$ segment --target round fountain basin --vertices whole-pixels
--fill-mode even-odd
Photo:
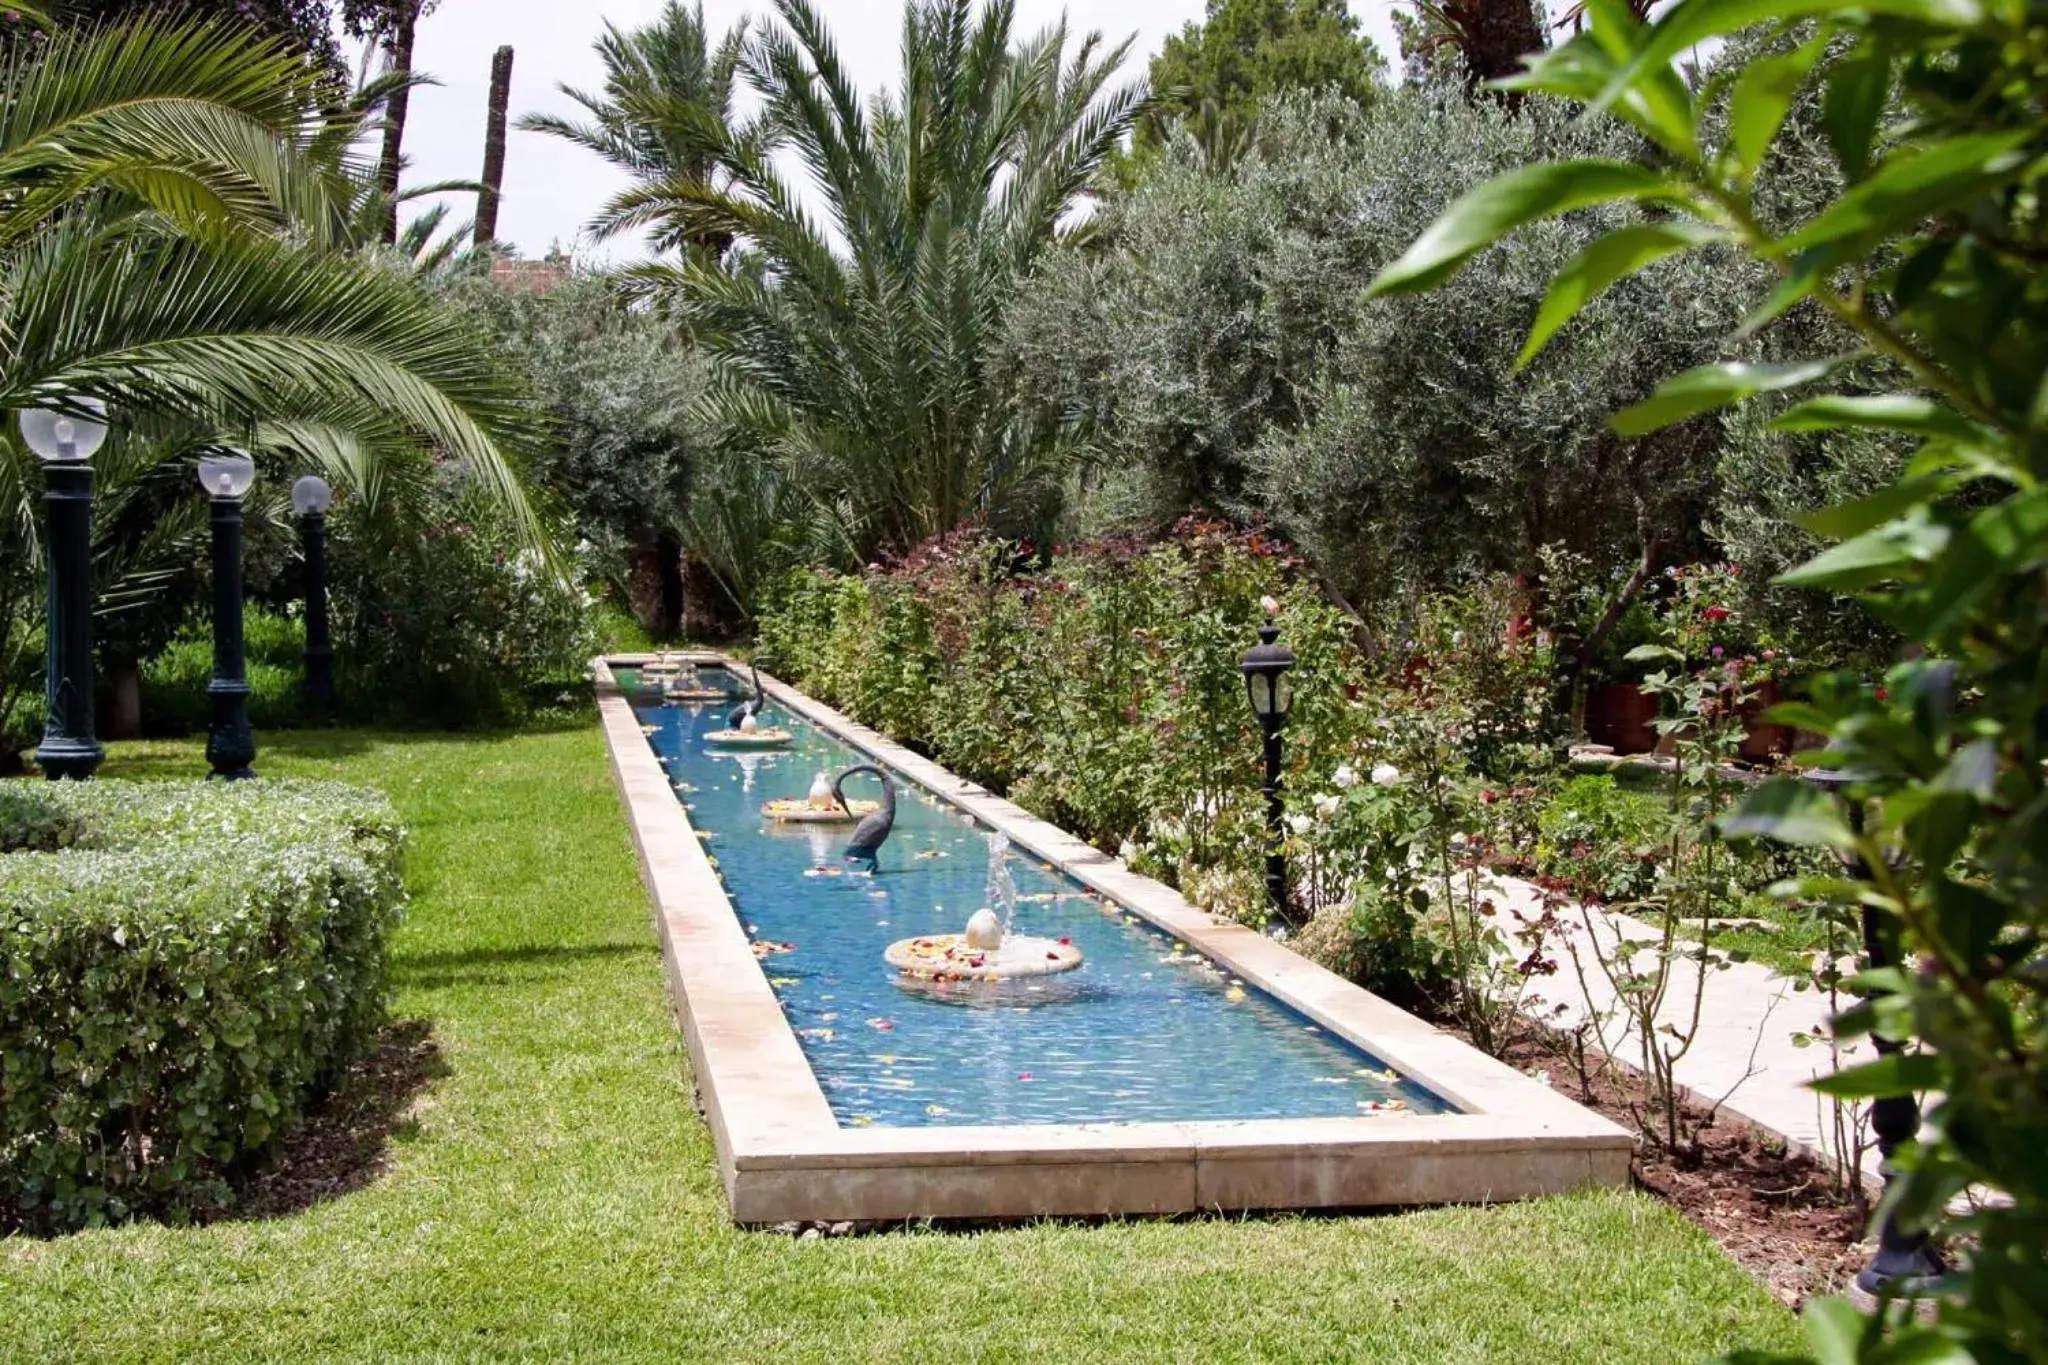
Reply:
[[[835,805],[822,807],[811,804],[807,799],[777,799],[762,804],[762,815],[784,823],[813,824],[850,824],[880,809],[880,802],[872,800],[849,800],[845,809]]]
[[[763,727],[752,731],[736,729],[723,729],[710,732],[702,737],[706,744],[729,748],[747,748],[760,749],[784,747],[792,743],[794,735],[788,730]]]
[[[1067,941],[1018,934],[1007,938],[995,949],[977,949],[968,943],[964,934],[948,933],[905,939],[889,944],[883,959],[906,976],[933,981],[976,981],[995,982],[1065,972],[1082,966],[1084,959],[1081,949]]]

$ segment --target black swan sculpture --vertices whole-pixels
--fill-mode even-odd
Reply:
[[[888,838],[892,830],[896,814],[895,792],[887,773],[875,765],[863,764],[845,769],[833,782],[833,793],[841,808],[850,810],[843,791],[843,782],[855,774],[870,773],[882,782],[882,803],[880,809],[863,817],[855,827],[844,850],[844,858],[873,862],[879,849]]]
[[[765,702],[757,665],[750,662],[750,674],[754,693],[753,697],[743,701],[729,712],[727,718],[728,729],[739,729],[745,719],[751,716],[758,717],[764,708]]]

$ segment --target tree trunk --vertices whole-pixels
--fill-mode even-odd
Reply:
[[[1658,540],[1654,535],[1644,539],[1637,567],[1608,603],[1592,629],[1579,641],[1562,641],[1558,656],[1562,666],[1561,699],[1568,709],[1574,730],[1585,730],[1586,676],[1598,652],[1655,574],[1660,561]]]
[[[377,178],[378,188],[385,198],[381,239],[387,246],[396,242],[398,209],[396,199],[400,177],[403,136],[409,101],[409,89],[401,86],[388,99],[385,114],[385,124]],[[394,18],[394,28],[387,45],[391,71],[403,74],[411,73],[415,32],[420,6],[417,0],[401,0]]]
[[[673,639],[681,623],[683,600],[678,548],[672,539],[662,535],[649,542],[636,545],[628,552],[628,607],[638,625],[657,639]]]
[[[1535,6],[1528,0],[1472,0],[1465,52],[1469,76],[1476,84],[1499,79],[1521,71],[1526,58],[1545,49],[1545,38]]]
[[[682,623],[685,636],[691,640],[708,642],[727,639],[737,632],[731,601],[716,577],[705,562],[684,550],[678,555],[682,592]]]
[[[104,735],[108,739],[133,739],[141,737],[143,730],[140,671],[138,663],[133,659],[117,657],[110,660],[110,703]]]
[[[482,175],[482,189],[479,194],[473,233],[473,246],[482,247],[495,240],[505,161],[507,117],[514,55],[514,49],[507,45],[498,47],[493,57]]]

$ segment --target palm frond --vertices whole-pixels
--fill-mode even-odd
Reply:
[[[487,342],[404,276],[273,238],[228,229],[179,239],[89,224],[67,224],[0,263],[0,407],[19,408],[56,391],[98,394],[111,404],[245,424],[282,412],[325,410],[360,428],[392,423],[468,465],[535,545],[544,539],[524,493],[520,471],[544,433],[518,382],[492,357]]]
[[[1144,100],[1142,86],[1109,90],[1129,44],[1107,46],[1094,34],[1072,44],[1063,24],[1016,42],[1010,1],[912,0],[905,8],[902,79],[895,91],[864,101],[849,79],[815,0],[777,0],[780,23],[757,34],[740,67],[762,103],[761,127],[719,149],[724,184],[647,182],[616,198],[605,210],[617,224],[731,234],[739,244],[728,267],[639,268],[627,286],[653,300],[712,348],[722,382],[707,393],[707,416],[746,433],[811,504],[810,518],[834,525],[859,551],[905,546],[971,515],[1027,516],[1076,450],[1064,427],[1023,412],[997,354],[1006,309]],[[820,191],[816,217],[792,185],[785,157]]]

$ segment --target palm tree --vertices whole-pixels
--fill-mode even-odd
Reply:
[[[100,30],[63,30],[0,55],[0,409],[23,409],[62,393],[99,397],[130,426],[158,433],[127,448],[102,484],[108,494],[209,442],[251,443],[261,422],[316,422],[335,431],[372,433],[419,464],[439,453],[462,462],[536,545],[544,542],[519,474],[544,432],[521,388],[475,331],[436,302],[410,273],[349,254],[370,174],[333,135],[329,79],[284,45],[231,25],[142,22]],[[0,453],[0,558],[20,566],[37,558],[35,476],[9,422]],[[0,658],[33,608],[32,593],[15,574],[0,605]],[[147,587],[150,555],[122,581]],[[327,471],[346,487],[356,472],[337,459]]]
[[[734,137],[735,76],[749,26],[743,19],[714,44],[702,10],[669,0],[654,21],[629,33],[609,24],[595,46],[606,75],[601,92],[589,93],[563,84],[561,91],[586,111],[588,119],[577,121],[547,114],[525,114],[517,126],[561,138],[595,153],[632,178],[627,188],[598,209],[587,229],[600,239],[644,227],[655,251],[692,253],[715,265],[731,246],[731,235],[719,230],[683,230],[675,206],[688,194],[721,184],[718,150]],[[704,558],[687,550],[678,527],[648,524],[631,536],[628,601],[638,623],[658,636],[671,635],[693,615],[702,620],[723,615],[711,607]]]
[[[1476,86],[1513,75],[1524,68],[1526,59],[1547,47],[1540,13],[1533,0],[1413,0],[1423,25],[1422,50],[1449,48],[1456,50],[1469,81]],[[1646,7],[1650,0],[1627,0],[1631,8]]]
[[[851,85],[822,17],[811,0],[776,0],[781,23],[749,44],[741,69],[764,103],[758,136],[729,136],[713,150],[730,183],[686,186],[661,212],[676,235],[730,234],[739,269],[698,260],[641,267],[633,280],[708,344],[725,379],[714,400],[718,417],[752,437],[752,449],[779,466],[780,479],[732,481],[795,489],[859,552],[903,548],[979,514],[1001,521],[1026,516],[1055,483],[1067,448],[1060,428],[1025,411],[1014,378],[995,360],[1005,312],[1044,249],[1075,229],[1069,214],[1142,105],[1142,87],[1106,90],[1129,45],[1108,48],[1092,33],[1069,54],[1065,24],[1014,42],[1012,0],[993,0],[977,14],[971,0],[909,0],[904,13],[902,86],[866,101]],[[790,152],[817,189],[820,222],[782,169],[779,153]]]
[[[365,39],[365,71],[371,51],[381,47],[386,55],[386,73],[399,78],[385,92],[379,157],[375,182],[383,197],[383,218],[379,228],[384,243],[395,243],[398,233],[398,187],[403,161],[402,144],[408,118],[410,90],[419,82],[411,80],[417,23],[432,12],[439,0],[343,0],[343,20],[353,35]]]
[[[554,135],[595,153],[631,176],[634,183],[600,209],[588,227],[598,238],[648,226],[655,250],[697,249],[718,258],[730,243],[730,237],[678,235],[676,206],[701,188],[718,182],[718,150],[733,138],[734,81],[749,26],[744,19],[713,46],[700,3],[693,9],[669,0],[653,23],[627,33],[608,23],[595,47],[606,72],[602,93],[591,94],[563,84],[558,88],[590,114],[582,123],[547,114],[527,114],[518,121],[520,129]]]

